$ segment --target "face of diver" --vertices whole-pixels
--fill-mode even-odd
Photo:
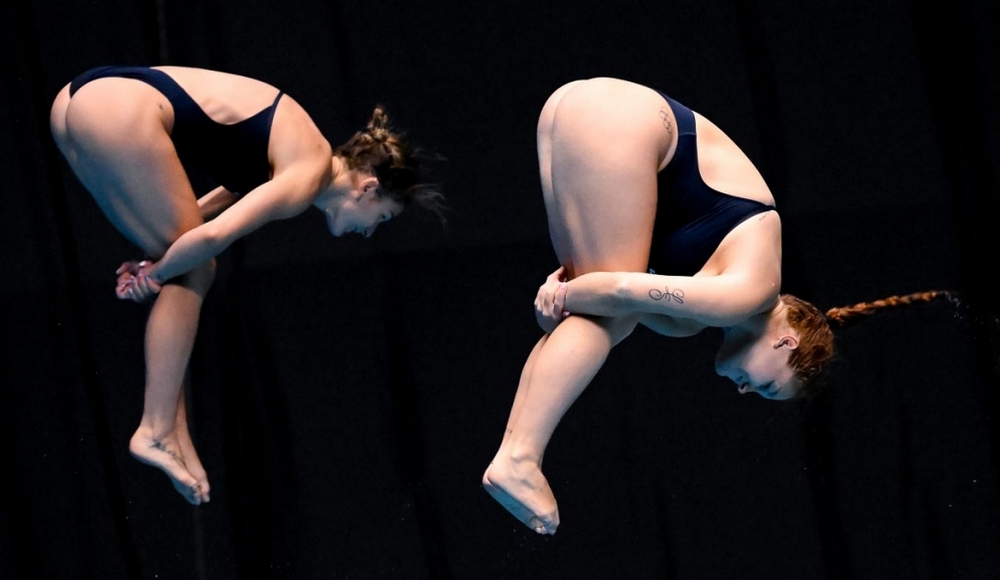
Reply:
[[[321,208],[325,214],[329,231],[337,238],[345,234],[356,234],[369,238],[379,225],[393,218],[403,211],[402,203],[387,196],[380,195],[376,177],[361,177],[347,195],[334,200],[325,207]]]
[[[798,346],[798,338],[792,334],[773,336],[732,329],[725,329],[724,338],[716,357],[715,365],[717,373],[732,380],[737,386],[740,394],[755,393],[770,400],[786,400],[796,396],[799,386],[794,372],[788,364],[788,358],[792,350]]]

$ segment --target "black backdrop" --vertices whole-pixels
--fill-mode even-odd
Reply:
[[[997,15],[988,1],[919,7],[908,2],[517,2],[419,3],[228,0],[52,0],[11,3],[0,22],[4,52],[0,98],[2,375],[0,429],[4,444],[0,578],[994,578],[1000,576],[1000,458],[994,285],[1000,147]],[[883,315],[839,334],[841,355],[830,391],[810,408],[741,397],[710,368],[716,335],[672,341],[641,330],[620,346],[556,432],[545,463],[564,521],[556,537],[538,537],[516,522],[480,489],[479,478],[499,442],[522,364],[539,334],[530,308],[536,287],[557,264],[548,242],[533,145],[536,116],[549,93],[568,80],[611,75],[658,87],[713,119],[739,142],[772,186],[785,222],[785,289],[826,307],[930,288],[961,290],[965,304],[934,304]],[[436,168],[454,209],[447,231],[418,214],[402,216],[372,240],[330,238],[318,213],[267,226],[228,250],[205,308],[192,366],[192,430],[213,483],[212,503],[196,508],[182,502],[163,475],[128,458],[127,441],[141,414],[143,307],[117,302],[112,292],[115,267],[138,254],[112,229],[57,154],[47,129],[48,106],[58,89],[86,67],[111,63],[203,66],[259,77],[295,96],[335,144],[362,125],[374,104],[383,103],[414,140],[447,159]]]

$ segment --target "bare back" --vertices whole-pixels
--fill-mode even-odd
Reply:
[[[211,119],[221,124],[233,124],[256,114],[273,103],[279,90],[270,84],[245,76],[197,68],[164,66],[156,68],[171,76],[191,97]],[[319,157],[325,165],[329,146],[309,115],[291,96],[283,95],[277,106],[272,124],[269,154],[275,174],[304,157],[311,157],[320,152]]]
[[[151,67],[160,70],[167,74],[183,88],[211,119],[221,124],[233,124],[249,117],[272,104],[278,92],[277,88],[262,81],[234,74],[195,68],[171,66]]]

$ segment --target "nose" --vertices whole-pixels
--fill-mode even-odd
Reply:
[[[730,379],[738,385],[742,384],[744,378],[742,373],[738,368],[734,368],[734,366],[729,364],[725,364],[717,360],[715,367],[715,372],[720,376]]]

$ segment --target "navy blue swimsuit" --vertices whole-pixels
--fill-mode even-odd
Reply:
[[[245,194],[270,179],[271,168],[268,156],[268,146],[273,115],[283,93],[279,92],[271,106],[248,118],[233,124],[221,124],[213,121],[183,89],[168,75],[160,70],[143,67],[102,66],[85,72],[74,79],[69,87],[71,95],[92,80],[109,77],[120,77],[140,80],[154,87],[166,97],[174,109],[174,125],[170,136],[182,164],[195,166],[230,191],[239,195]]]
[[[673,111],[679,134],[676,150],[670,162],[658,175],[658,203],[649,263],[650,271],[660,274],[684,276],[694,275],[702,268],[728,233],[748,218],[761,213],[774,210],[773,206],[723,193],[711,188],[704,183],[699,172],[694,114],[691,110],[660,92]]]

